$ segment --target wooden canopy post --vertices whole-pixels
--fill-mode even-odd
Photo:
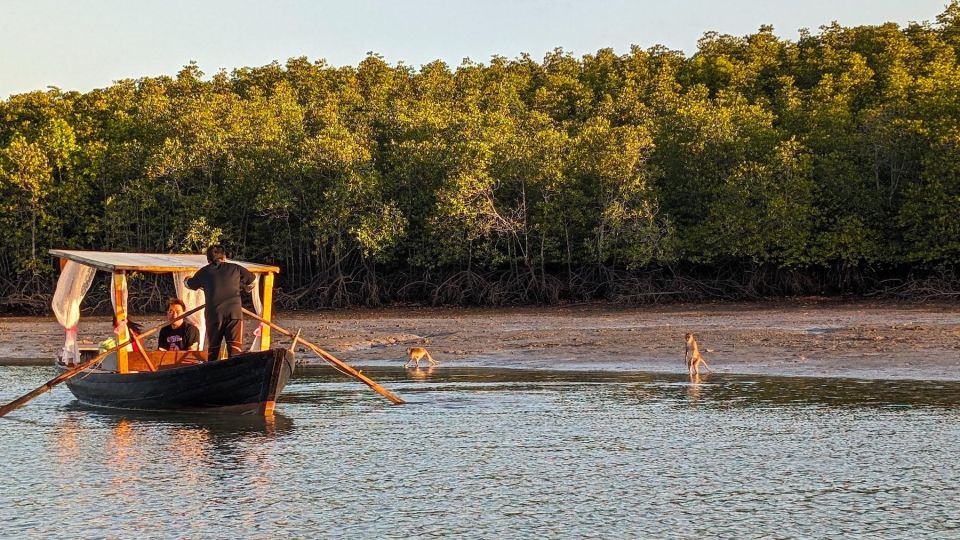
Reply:
[[[125,272],[123,271],[113,272],[113,288],[115,303],[115,312],[117,337],[116,339],[118,343],[128,341],[129,339],[125,322],[127,319],[127,307],[124,302],[123,291],[126,285]],[[127,347],[120,347],[117,351],[117,371],[120,373],[129,373],[128,354]]]
[[[268,272],[263,274],[263,289],[262,304],[263,310],[262,317],[267,321],[272,321],[272,293],[274,276],[273,272]],[[264,351],[270,349],[271,339],[271,326],[264,324],[260,326],[261,350]]]

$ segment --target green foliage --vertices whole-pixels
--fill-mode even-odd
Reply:
[[[221,242],[223,233],[220,228],[214,227],[207,223],[206,218],[200,217],[191,221],[179,237],[169,239],[169,244],[175,252],[196,253],[204,252],[207,247],[213,244],[217,244]]]
[[[355,67],[335,67],[301,58],[206,76],[193,62],[175,75],[124,81],[83,94],[55,89],[12,96],[0,104],[0,269],[7,276],[45,275],[53,270],[45,253],[50,247],[191,252],[219,240],[237,256],[269,260],[284,267],[282,285],[291,291],[336,282],[349,297],[351,275],[363,281],[367,295],[376,295],[375,267],[409,275],[480,270],[527,277],[526,290],[543,289],[551,273],[571,275],[581,268],[655,269],[683,264],[721,266],[734,263],[801,272],[836,267],[956,264],[960,253],[960,4],[953,0],[934,23],[846,27],[833,24],[793,42],[779,39],[768,25],[745,37],[706,32],[691,58],[660,46],[619,55],[607,48],[579,58],[558,48],[541,59],[493,57],[487,65],[467,60],[454,69],[438,60],[416,70],[372,54]]]

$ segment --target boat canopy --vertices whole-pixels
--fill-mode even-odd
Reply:
[[[51,249],[49,253],[61,260],[61,273],[52,302],[53,313],[65,330],[66,338],[60,357],[64,362],[79,363],[79,349],[77,341],[80,304],[92,283],[94,274],[99,270],[112,274],[110,293],[116,324],[115,331],[118,342],[126,341],[130,335],[127,316],[128,306],[127,276],[128,272],[171,273],[177,296],[185,305],[188,311],[205,303],[204,290],[193,291],[185,287],[183,280],[209,263],[203,254],[171,254],[114,252]],[[233,260],[228,261],[246,267],[255,277],[251,299],[256,313],[267,321],[271,320],[273,279],[280,269],[276,266]],[[261,324],[256,327],[251,350],[268,350],[270,343],[270,327]],[[206,336],[204,317],[199,313],[194,313],[186,318],[199,329],[200,345],[203,349]],[[127,355],[135,349],[129,345],[117,351],[118,371],[123,374],[128,371]]]
[[[200,254],[169,254],[147,253],[112,252],[50,249],[49,253],[53,256],[83,264],[105,272],[133,271],[157,273],[176,272],[193,272],[207,265],[206,255]],[[236,260],[229,260],[244,267],[252,273],[279,273],[279,267]]]

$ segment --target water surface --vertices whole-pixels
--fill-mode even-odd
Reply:
[[[308,370],[289,384],[273,421],[241,417],[117,413],[80,407],[66,388],[58,388],[0,421],[0,457],[7,475],[0,501],[4,537],[113,537],[270,538],[281,532],[291,537],[344,536],[363,538],[436,536],[534,538],[604,537],[947,538],[960,536],[960,470],[956,458],[960,453],[960,383],[792,378],[716,375],[697,384],[666,374],[441,368],[429,370],[370,368],[369,373],[409,401],[408,406],[393,406],[366,388],[325,369]],[[0,367],[0,398],[4,403],[54,376],[51,368]]]

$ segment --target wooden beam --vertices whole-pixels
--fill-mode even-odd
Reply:
[[[267,273],[262,276],[263,286],[263,291],[262,302],[263,310],[262,317],[267,321],[272,321],[272,298],[274,275],[271,271],[271,273]],[[263,324],[260,329],[261,331],[261,350],[265,351],[270,348],[271,340],[271,329],[269,325]]]
[[[125,272],[121,271],[113,273],[113,289],[115,301],[115,316],[117,323],[117,342],[125,342],[130,340],[126,330],[126,324],[123,324],[127,318],[126,306],[124,302],[123,291],[126,283]],[[117,369],[119,373],[126,373],[129,371],[128,362],[128,352],[126,347],[122,347],[117,350]]]

